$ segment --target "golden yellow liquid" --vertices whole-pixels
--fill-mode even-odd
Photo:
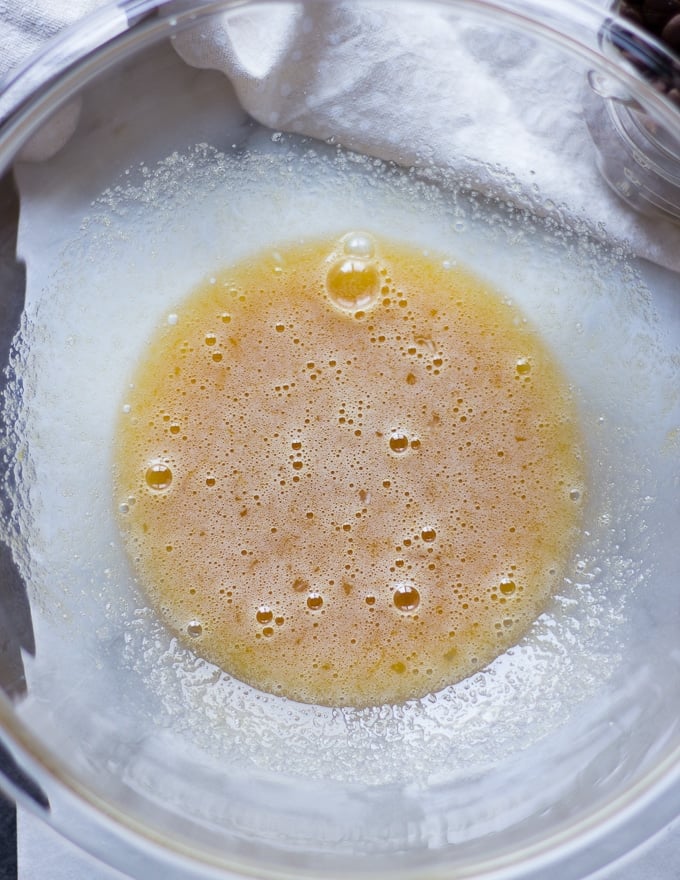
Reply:
[[[578,530],[584,476],[575,406],[564,378],[538,334],[514,307],[469,272],[399,243],[357,234],[335,241],[316,241],[258,255],[230,268],[194,291],[151,341],[137,369],[116,436],[116,498],[126,544],[139,579],[168,625],[197,653],[254,687],[305,702],[361,706],[414,699],[468,676],[517,643],[543,608],[571,555]]]

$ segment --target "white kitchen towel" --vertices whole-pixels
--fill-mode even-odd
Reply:
[[[0,0],[0,80],[20,63],[32,55],[50,38],[67,26],[74,23],[96,7],[103,5],[101,0]]]
[[[48,80],[55,70],[124,29],[127,23],[127,16],[113,6],[113,12],[101,16],[88,27],[81,30],[78,39],[67,43],[52,40],[82,19],[107,3],[103,0],[0,0],[0,122],[22,100],[30,94],[33,88]],[[76,97],[51,119],[50,124],[36,134],[23,150],[21,158],[37,161],[47,159],[65,144],[74,132],[79,118],[80,100]],[[42,58],[42,49],[50,48],[49,57]]]
[[[268,127],[324,139],[331,138],[359,151],[406,165],[427,163],[479,176],[481,166],[464,158],[471,155],[491,169],[487,183],[492,188],[495,167],[509,170],[522,190],[538,192],[546,206],[559,206],[571,217],[587,216],[592,225],[602,224],[613,238],[629,243],[635,253],[675,270],[680,269],[680,228],[636,214],[614,195],[600,178],[582,112],[586,70],[560,50],[537,49],[532,37],[491,31],[469,22],[464,27],[454,24],[446,7],[424,10],[421,4],[403,7],[387,2],[361,6],[348,0],[327,4],[269,4],[259,10],[242,8],[227,22],[223,16],[198,24],[174,38],[174,46],[187,64],[223,71],[231,80],[246,111]],[[0,0],[0,65],[33,47],[47,34],[98,4],[101,0],[33,0],[21,4]],[[68,136],[68,124],[52,144],[32,150],[33,157],[45,156]],[[490,128],[485,109],[492,106],[497,123]],[[15,49],[6,31],[9,26],[15,34]],[[176,0],[178,10],[187,4]]]

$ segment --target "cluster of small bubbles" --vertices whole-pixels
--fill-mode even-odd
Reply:
[[[157,461],[149,465],[145,473],[145,482],[149,489],[156,491],[163,491],[169,488],[172,482],[173,477],[171,469],[166,463]]]
[[[180,636],[200,636],[200,651],[236,676],[265,689],[326,687],[324,680],[339,679],[330,701],[363,685],[361,669],[375,668],[377,645],[386,657],[377,677],[392,695],[392,673],[400,677],[397,699],[409,698],[405,680],[432,676],[422,687],[439,686],[468,672],[472,654],[487,661],[491,650],[511,644],[512,627],[531,623],[534,607],[523,601],[533,588],[523,557],[502,543],[536,516],[534,485],[546,475],[530,463],[504,497],[491,498],[499,510],[509,497],[506,515],[485,520],[485,494],[496,490],[475,464],[485,451],[502,477],[509,454],[511,436],[497,425],[518,419],[508,390],[521,399],[513,374],[526,378],[524,367],[541,362],[531,344],[501,343],[499,355],[494,347],[507,326],[493,313],[484,344],[459,328],[477,315],[462,293],[455,293],[456,320],[448,314],[436,285],[422,291],[382,243],[361,232],[351,232],[339,242],[314,244],[315,262],[305,268],[305,252],[265,253],[250,282],[243,270],[230,270],[228,280],[209,292],[209,303],[182,307],[181,330],[164,332],[177,342],[162,364],[163,376],[174,376],[175,399],[167,395],[145,409],[142,391],[129,397],[146,445],[139,444],[134,487],[148,464],[147,487],[162,493],[176,477],[172,492],[160,502],[145,491],[124,524],[158,521],[176,503],[175,519],[158,540],[168,583],[190,558],[200,559],[187,606],[174,616]],[[578,510],[569,501],[583,476],[576,470],[565,472],[558,494],[563,507]],[[439,286],[459,284],[459,271],[434,259]],[[270,686],[248,662],[263,656],[279,678]],[[503,374],[506,388],[496,391],[473,375],[478,367],[482,376]],[[182,534],[184,510],[192,524],[200,504],[200,524],[191,535]],[[494,576],[479,575],[481,559],[493,557]],[[210,358],[228,351],[228,363],[215,370]],[[531,447],[535,437],[518,428],[515,439]],[[272,259],[287,270],[275,283],[271,277]],[[187,601],[186,582],[169,588]],[[199,632],[187,628],[184,615],[195,616]],[[380,297],[372,310],[365,305],[367,292]],[[534,378],[533,389],[544,381],[544,366]],[[225,574],[239,585],[226,593]],[[134,552],[152,541],[141,535]],[[159,588],[163,610],[172,604]],[[283,300],[269,291],[280,284]],[[407,256],[417,270],[418,253]],[[301,689],[292,698],[310,699]],[[154,510],[150,519],[138,509]]]

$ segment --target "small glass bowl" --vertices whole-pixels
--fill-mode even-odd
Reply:
[[[643,214],[680,223],[680,141],[662,124],[652,118],[636,96],[617,80],[593,71],[588,76],[591,93],[585,101],[586,120],[597,151],[597,161],[600,172],[612,189],[633,208]],[[633,22],[619,18],[605,22],[600,32],[600,44],[604,54],[628,65],[675,104],[680,86],[680,59],[674,58],[670,50]],[[621,12],[621,3],[617,0],[612,8],[615,13]]]

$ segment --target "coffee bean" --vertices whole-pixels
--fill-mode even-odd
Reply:
[[[608,22],[606,28],[610,40],[618,49],[623,57],[637,69],[645,79],[661,92],[667,94],[676,105],[680,88],[680,65],[663,52],[655,48],[632,32],[619,19],[619,22]],[[671,52],[680,52],[680,0],[619,0],[613,4],[620,17],[656,36]]]
[[[644,22],[641,10],[629,2],[622,2],[619,8],[619,13],[623,18],[636,24],[637,25],[642,26]]]
[[[642,7],[645,11],[651,14],[667,15],[669,17],[676,13],[680,12],[680,0],[643,0]]]
[[[668,46],[676,51],[680,51],[680,14],[676,14],[667,22],[662,31],[661,35],[662,39]]]
[[[680,0],[644,0],[641,10],[645,27],[656,35],[659,35],[668,21],[672,16],[680,11]]]
[[[646,30],[656,36],[659,36],[667,20],[667,16],[643,11],[643,23]]]

